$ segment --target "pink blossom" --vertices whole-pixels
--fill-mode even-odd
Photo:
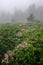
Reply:
[[[18,60],[18,58],[15,59]]]
[[[12,57],[12,60],[14,60],[14,57]]]
[[[7,54],[5,54],[4,57],[5,57],[4,60],[8,62],[8,58],[9,59]]]

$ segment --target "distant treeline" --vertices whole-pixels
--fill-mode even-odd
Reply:
[[[35,4],[33,4],[29,6],[25,11],[19,10],[16,9],[13,13],[14,14],[8,13],[10,12],[6,13],[4,12],[0,13],[0,21],[1,23],[5,22],[18,21],[23,21],[27,20],[28,17],[29,19],[30,14],[34,15],[34,18],[39,20],[43,20],[43,6],[38,6],[37,8]]]

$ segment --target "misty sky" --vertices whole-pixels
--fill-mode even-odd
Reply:
[[[43,5],[43,0],[0,0],[0,12],[3,11],[13,11],[15,8],[24,10],[30,5],[34,3],[37,5]]]

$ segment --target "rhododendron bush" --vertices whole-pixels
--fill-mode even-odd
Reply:
[[[4,24],[0,25],[0,65],[43,65],[43,24],[42,26],[43,23],[42,23],[38,21],[33,22],[35,21],[31,22],[32,23],[28,22],[24,24],[25,23],[12,24],[13,23],[9,24]]]
[[[20,64],[25,65],[29,65],[27,64],[33,65],[31,64],[36,65],[40,65],[38,64],[42,65],[43,63],[43,54],[42,56],[43,51],[41,54],[42,49],[41,51],[41,48],[36,48],[31,44],[27,44],[29,45],[23,48],[18,49],[20,50],[14,50],[12,51],[14,52],[10,51],[12,54],[11,56],[9,53],[5,53],[4,56],[4,57],[1,62],[1,64],[5,64],[5,65],[9,64],[13,65],[15,64],[18,65],[22,65]],[[12,64],[12,63],[13,63],[14,64]]]

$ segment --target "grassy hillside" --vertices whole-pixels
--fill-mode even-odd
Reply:
[[[20,23],[22,22],[17,23],[13,24],[15,23],[4,24],[0,25],[0,65],[33,65],[31,64],[36,65],[43,65],[43,21],[31,21],[27,22],[23,23],[24,22]]]

